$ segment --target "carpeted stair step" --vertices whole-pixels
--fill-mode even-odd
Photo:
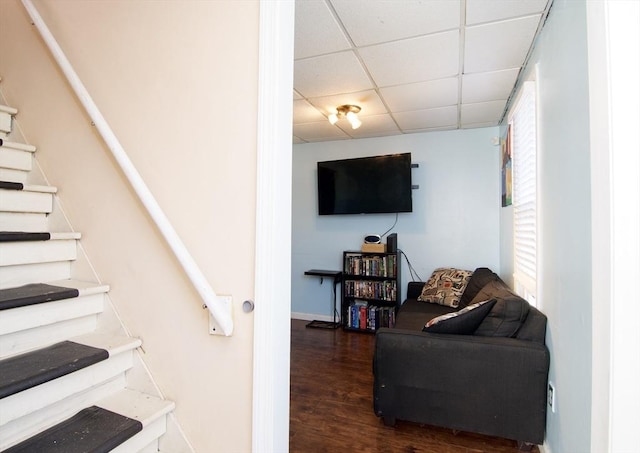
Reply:
[[[37,185],[23,185],[22,189],[18,190],[14,188],[10,189],[0,187],[0,211],[8,212],[51,213],[53,208],[53,196],[57,191],[56,187]]]
[[[0,310],[4,310],[43,303],[63,299],[78,297],[79,293],[78,289],[51,285],[40,283],[34,283],[17,287],[0,290]]]
[[[43,426],[48,427],[111,394],[125,388],[126,384],[125,372],[133,366],[133,351],[142,344],[139,339],[109,335],[90,334],[74,338],[70,341],[54,344],[44,352],[38,350],[5,359],[0,361],[0,386],[2,398],[0,398],[0,450],[30,436],[29,433],[40,431]]]
[[[0,288],[14,287],[29,283],[44,281],[62,280],[70,278],[70,262],[76,259],[77,253],[77,247],[76,240],[81,238],[80,233],[25,233],[21,236],[12,231],[4,234],[5,239],[12,238],[21,240],[8,242],[0,240]],[[45,238],[49,234],[49,240],[40,240]]]
[[[0,189],[11,190],[23,190],[24,188],[24,184],[20,182],[16,182],[0,180]]]
[[[108,285],[104,285],[74,280],[64,280],[42,284],[31,284],[0,290],[0,359],[60,341],[67,340],[72,337],[89,333],[97,328],[97,316],[104,310],[105,296],[109,289]]]
[[[0,399],[8,397],[82,369],[107,359],[109,355],[106,350],[70,341],[65,341],[44,348],[5,359],[0,362]]]
[[[96,406],[92,406],[81,411],[71,418],[25,441],[6,450],[5,453],[29,453],[33,452],[46,453],[82,453],[86,452],[103,453],[109,452],[142,430],[142,423],[121,415]]]
[[[29,171],[32,169],[33,155],[36,150],[35,146],[12,142],[0,138],[0,180],[13,182],[26,183]]]
[[[40,241],[48,241],[51,237],[51,233],[47,232],[31,232],[9,231],[0,231],[0,242],[17,242]]]

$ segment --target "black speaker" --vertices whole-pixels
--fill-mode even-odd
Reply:
[[[395,233],[394,233],[387,235],[386,248],[387,253],[396,253],[397,251],[397,234]]]

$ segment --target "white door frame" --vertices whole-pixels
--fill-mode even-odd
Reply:
[[[629,452],[637,450],[637,411],[640,406],[640,328],[638,324],[640,312],[637,295],[637,284],[640,279],[640,156],[640,135],[637,128],[640,123],[640,33],[637,28],[640,21],[640,4],[636,1],[604,1],[587,3],[592,184],[592,380],[591,452]]]
[[[287,452],[289,447],[290,320],[291,304],[291,222],[292,134],[293,53],[294,33],[294,0],[260,0],[260,6],[257,157],[255,292],[253,360],[252,452]]]

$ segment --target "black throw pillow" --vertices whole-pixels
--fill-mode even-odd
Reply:
[[[442,315],[432,319],[422,328],[424,332],[434,333],[457,334],[467,335],[472,334],[482,322],[485,317],[496,303],[496,299],[492,299],[472,304],[458,311]]]

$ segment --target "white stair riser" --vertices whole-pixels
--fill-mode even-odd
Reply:
[[[126,376],[122,373],[113,379],[67,398],[5,424],[0,431],[0,451],[18,443],[66,419],[71,417],[84,408],[94,405],[101,399],[126,387]]]
[[[33,156],[32,152],[16,149],[6,147],[5,145],[0,148],[0,168],[13,169],[13,170],[30,171],[32,168]]]
[[[7,136],[5,135],[11,132],[12,120],[12,115],[6,112],[2,111],[0,111],[0,136]]]
[[[34,192],[22,190],[0,190],[0,211],[13,212],[51,213],[53,208],[53,195],[50,193]]]
[[[43,232],[48,231],[47,214],[41,213],[30,213],[8,212],[0,212],[0,226],[3,231]]]
[[[143,451],[151,442],[157,441],[158,437],[162,436],[166,430],[166,415],[145,426],[143,430],[114,449],[109,453],[126,453]]]
[[[30,283],[37,283],[60,280],[69,279],[71,272],[71,261],[59,261],[61,262],[41,263],[24,265],[6,266],[0,266],[0,289],[19,286]]]
[[[0,400],[0,426],[40,410],[45,407],[85,391],[104,382],[114,378],[129,369],[132,365],[132,351],[125,351],[106,360],[35,387],[7,397]]]
[[[97,323],[97,315],[89,315],[84,317],[72,319],[34,329],[7,334],[0,337],[0,359],[26,352],[50,345],[57,342],[67,340],[73,337],[90,333],[96,329]]]
[[[11,266],[29,264],[75,260],[77,253],[77,245],[75,239],[62,239],[60,240],[36,241],[14,242],[0,243],[0,266]]]
[[[27,181],[27,177],[28,173],[24,172],[24,171],[0,168],[0,181],[7,181],[12,182],[21,183],[25,184]]]
[[[101,293],[49,302],[20,307],[3,311],[0,320],[0,335],[3,335],[24,330],[32,329],[59,322],[82,317],[99,313],[103,310],[104,300],[104,293]]]

